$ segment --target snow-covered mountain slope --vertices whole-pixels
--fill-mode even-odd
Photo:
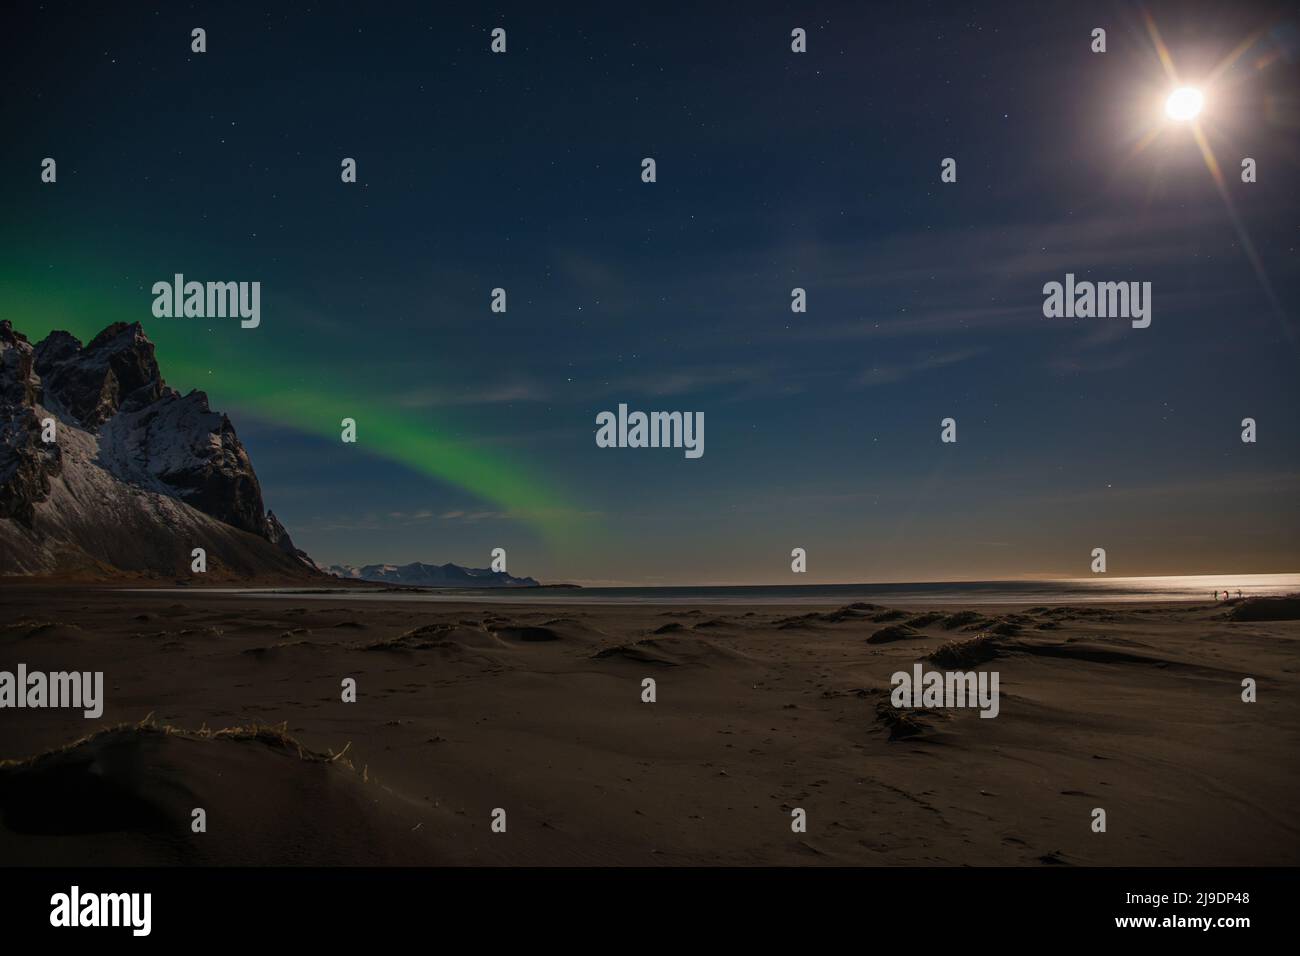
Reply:
[[[0,573],[77,573],[109,577],[119,572],[172,576],[200,582],[260,577],[307,578],[319,573],[311,559],[297,549],[273,513],[264,511],[260,487],[247,454],[227,417],[210,410],[205,393],[195,391],[183,396],[163,383],[151,344],[139,324],[109,326],[84,347],[66,332],[54,332],[35,348],[5,320],[0,323]],[[203,576],[191,572],[192,549],[205,548],[208,571]],[[43,420],[56,421],[56,442],[42,441]]]

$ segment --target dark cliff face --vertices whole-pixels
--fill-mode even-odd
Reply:
[[[55,402],[80,426],[92,431],[116,414],[124,405],[142,405],[157,399],[164,390],[153,347],[139,324],[114,323],[105,329],[83,348],[76,338],[65,332],[54,332],[35,348],[35,370],[42,382],[46,405]]]
[[[6,321],[0,321],[0,515],[31,528],[35,506],[50,496],[50,478],[60,473],[60,446],[42,442],[40,418],[54,417],[58,428],[76,428],[95,437],[99,450],[96,464],[124,484],[174,498],[230,526],[255,535],[310,564],[310,560],[293,546],[285,529],[265,512],[260,486],[250,460],[228,416],[211,411],[206,394],[197,390],[183,396],[163,381],[152,344],[140,324],[114,323],[84,345],[68,332],[56,331],[34,347]]]
[[[318,567],[312,559],[303,551],[295,546],[290,537],[288,532],[276,517],[273,511],[268,510],[265,517],[263,536],[282,551],[313,568]]]
[[[261,489],[250,460],[228,417],[211,411],[206,394],[196,390],[184,396],[165,386],[155,400],[139,401],[146,392],[137,391],[121,411],[101,427],[105,459],[119,476],[138,484],[160,490],[232,526],[265,537],[265,518]]]
[[[196,459],[195,465],[178,469],[160,476],[170,486],[177,489],[184,500],[200,510],[236,527],[267,537],[267,527],[260,485],[249,458],[228,417],[222,414],[219,422],[207,436],[216,440],[209,443],[207,456]],[[196,398],[204,411],[208,411],[207,396],[201,392],[195,392],[180,401]]]
[[[26,338],[13,330],[8,320],[0,323],[0,517],[13,519],[27,526],[31,526],[35,504],[46,499],[50,492],[50,477],[59,473],[62,459],[57,444],[47,444],[41,441],[41,424],[34,407],[40,396],[40,381],[34,373],[34,350]]]
[[[10,321],[0,321],[0,401],[5,405],[29,406],[37,400],[39,392],[39,380],[33,375],[34,363],[34,350],[25,336],[14,331]]]

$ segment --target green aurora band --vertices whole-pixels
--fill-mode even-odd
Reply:
[[[231,403],[267,422],[337,441],[343,417],[356,419],[359,449],[468,492],[533,528],[549,548],[562,551],[589,534],[585,515],[511,460],[472,449],[440,435],[437,424],[419,420],[392,407],[303,384],[336,379],[322,367],[315,367],[298,346],[277,347],[266,322],[256,330],[240,330],[237,319],[216,319],[214,335],[205,334],[209,319],[151,319],[149,290],[123,290],[123,282],[77,282],[75,287],[39,288],[31,278],[42,271],[34,266],[24,272],[11,258],[0,275],[0,315],[35,343],[57,328],[68,331],[85,342],[114,321],[141,322],[154,345],[165,380],[182,391],[203,387],[216,409]],[[258,352],[293,356],[292,361],[278,367],[247,348],[257,336]],[[366,381],[349,381],[353,389],[365,389]],[[107,294],[85,290],[111,286]]]

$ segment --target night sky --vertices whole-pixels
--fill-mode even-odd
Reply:
[[[268,13],[251,4],[4,5],[0,60],[4,83],[0,183],[0,313],[34,341],[61,327],[86,340],[111,321],[142,321],[171,386],[204,389],[247,444],[268,504],[316,561],[487,564],[492,547],[507,548],[511,573],[590,584],[816,583],[1088,576],[1091,549],[1104,546],[1112,575],[1300,571],[1300,365],[1296,338],[1300,35],[1290,5],[1170,3],[1147,6],[1182,83],[1205,84],[1201,127],[1220,170],[1220,188],[1189,126],[1164,118],[1167,77],[1139,5],[1037,2],[1014,4],[787,5],[771,14],[654,3],[564,13],[536,3],[452,13],[442,4],[336,4]],[[262,326],[242,330],[237,319],[154,319],[150,287],[179,271],[189,279],[262,282]],[[595,447],[595,415],[623,403],[640,410],[703,411],[706,453]],[[1153,320],[1044,318],[1042,286],[1070,272],[1081,279],[1152,282]],[[357,418],[358,444],[339,441],[341,417]],[[790,550],[808,549],[808,574],[791,575]],[[358,183],[339,181],[344,156],[358,160]],[[491,54],[489,32],[507,29],[507,54]],[[792,28],[808,30],[808,53],[791,53]],[[808,313],[790,312],[793,287],[807,289]],[[58,160],[58,183],[39,181],[45,156]],[[957,444],[939,442],[944,417],[957,419]],[[207,53],[191,53],[191,28],[207,29]],[[1107,28],[1107,53],[1090,52],[1092,29]],[[957,159],[957,183],[939,181],[944,157]],[[509,294],[505,315],[488,310],[496,286]],[[1240,161],[1257,160],[1258,182],[1241,183]],[[1258,421],[1258,443],[1239,440],[1246,416]],[[656,159],[658,182],[641,182],[642,158]]]

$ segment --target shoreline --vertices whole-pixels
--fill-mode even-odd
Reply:
[[[1046,605],[1114,606],[1169,605],[1229,607],[1242,600],[1300,595],[1300,573],[1085,578],[867,584],[796,584],[621,587],[554,584],[520,587],[428,587],[335,579],[310,582],[277,580],[249,581],[214,580],[210,584],[180,579],[158,584],[134,579],[111,581],[80,578],[8,576],[0,579],[5,590],[26,590],[50,593],[116,593],[180,595],[206,594],[261,599],[292,595],[311,600],[349,599],[444,605],[453,603],[590,607],[605,606],[678,606],[833,607],[860,602],[928,608],[975,606],[1029,608]],[[1226,589],[1232,596],[1225,600],[1221,595]]]

